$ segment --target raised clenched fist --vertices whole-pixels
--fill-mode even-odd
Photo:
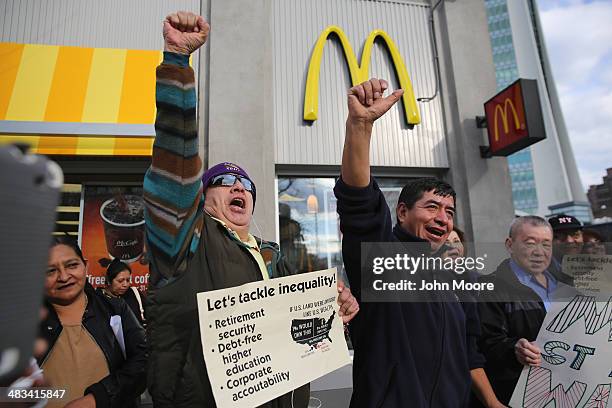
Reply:
[[[163,35],[165,42],[164,50],[176,53],[189,55],[201,47],[206,42],[210,29],[210,25],[200,16],[190,12],[184,11],[178,11],[167,16],[164,21],[163,26]]]
[[[384,92],[388,89],[387,81],[380,79],[373,78],[349,89],[348,94],[348,107],[349,113],[348,120],[352,121],[367,122],[372,123],[390,109],[399,100],[403,93],[402,89],[396,90],[387,97],[383,97]]]

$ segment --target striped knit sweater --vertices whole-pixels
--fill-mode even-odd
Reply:
[[[144,183],[144,193],[147,242],[149,250],[162,257],[167,264],[176,265],[178,259],[187,249],[187,240],[192,253],[197,248],[201,229],[202,218],[198,216],[203,210],[202,162],[198,153],[198,137],[197,133],[195,81],[193,69],[189,65],[189,56],[165,52],[163,62],[157,69],[156,94],[157,115],[155,125],[156,137],[153,147],[152,163],[145,176]]]
[[[145,214],[148,250],[151,256],[151,273],[147,304],[147,338],[150,349],[147,379],[155,407],[215,407],[214,397],[203,356],[198,320],[196,293],[204,291],[236,286],[261,279],[261,272],[242,242],[233,240],[212,217],[204,215],[204,196],[201,178],[202,164],[198,154],[194,72],[188,65],[188,57],[164,52],[164,61],[157,69],[157,99],[156,138],[153,149],[152,164],[145,176],[144,184]],[[309,399],[309,383],[262,405],[265,408],[307,407]],[[276,248],[264,242],[262,248],[270,257],[268,266],[271,277],[291,275],[292,271]],[[207,254],[200,251],[206,245]]]

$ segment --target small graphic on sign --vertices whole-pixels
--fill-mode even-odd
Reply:
[[[323,318],[297,319],[293,319],[291,325],[291,333],[294,341],[299,344],[304,344],[309,345],[313,350],[320,343],[326,339],[332,342],[329,333],[331,329],[335,311],[333,311],[330,317],[327,321]]]

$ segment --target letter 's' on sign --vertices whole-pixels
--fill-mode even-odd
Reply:
[[[507,156],[532,144],[544,139],[546,136],[536,80],[519,79],[496,95],[484,104],[487,124],[490,154],[494,156]]]
[[[405,91],[402,97],[405,119],[409,125],[415,125],[420,123],[420,116],[411,82],[403,60],[393,40],[383,30],[375,30],[371,32],[365,42],[360,64],[358,64],[357,59],[350,43],[342,29],[333,25],[326,28],[320,35],[314,47],[309,66],[306,84],[304,104],[304,120],[315,121],[318,116],[318,107],[319,75],[324,46],[329,36],[333,33],[337,35],[341,43],[348,66],[353,86],[363,82],[369,79],[369,67],[372,48],[375,40],[380,37],[388,48],[401,88]]]

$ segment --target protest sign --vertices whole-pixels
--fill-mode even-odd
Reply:
[[[579,255],[566,255],[563,259],[563,274],[573,277],[574,281],[574,287],[584,294],[596,296],[603,294],[604,299],[598,298],[598,300],[604,300],[607,295],[612,293],[612,256],[608,255],[592,255],[583,254]]]
[[[250,283],[236,287],[197,294],[200,327],[204,356],[216,404],[219,408],[240,406],[245,408],[258,406],[343,366],[351,362],[344,337],[342,319],[338,316],[336,268],[321,271]]]
[[[538,408],[549,407],[580,408],[603,408],[608,407],[612,382],[612,297],[606,302],[597,302],[593,296],[576,295],[570,302],[562,302],[552,303],[537,338],[536,342],[542,353],[542,364],[538,367],[524,367],[510,402],[510,407]]]

